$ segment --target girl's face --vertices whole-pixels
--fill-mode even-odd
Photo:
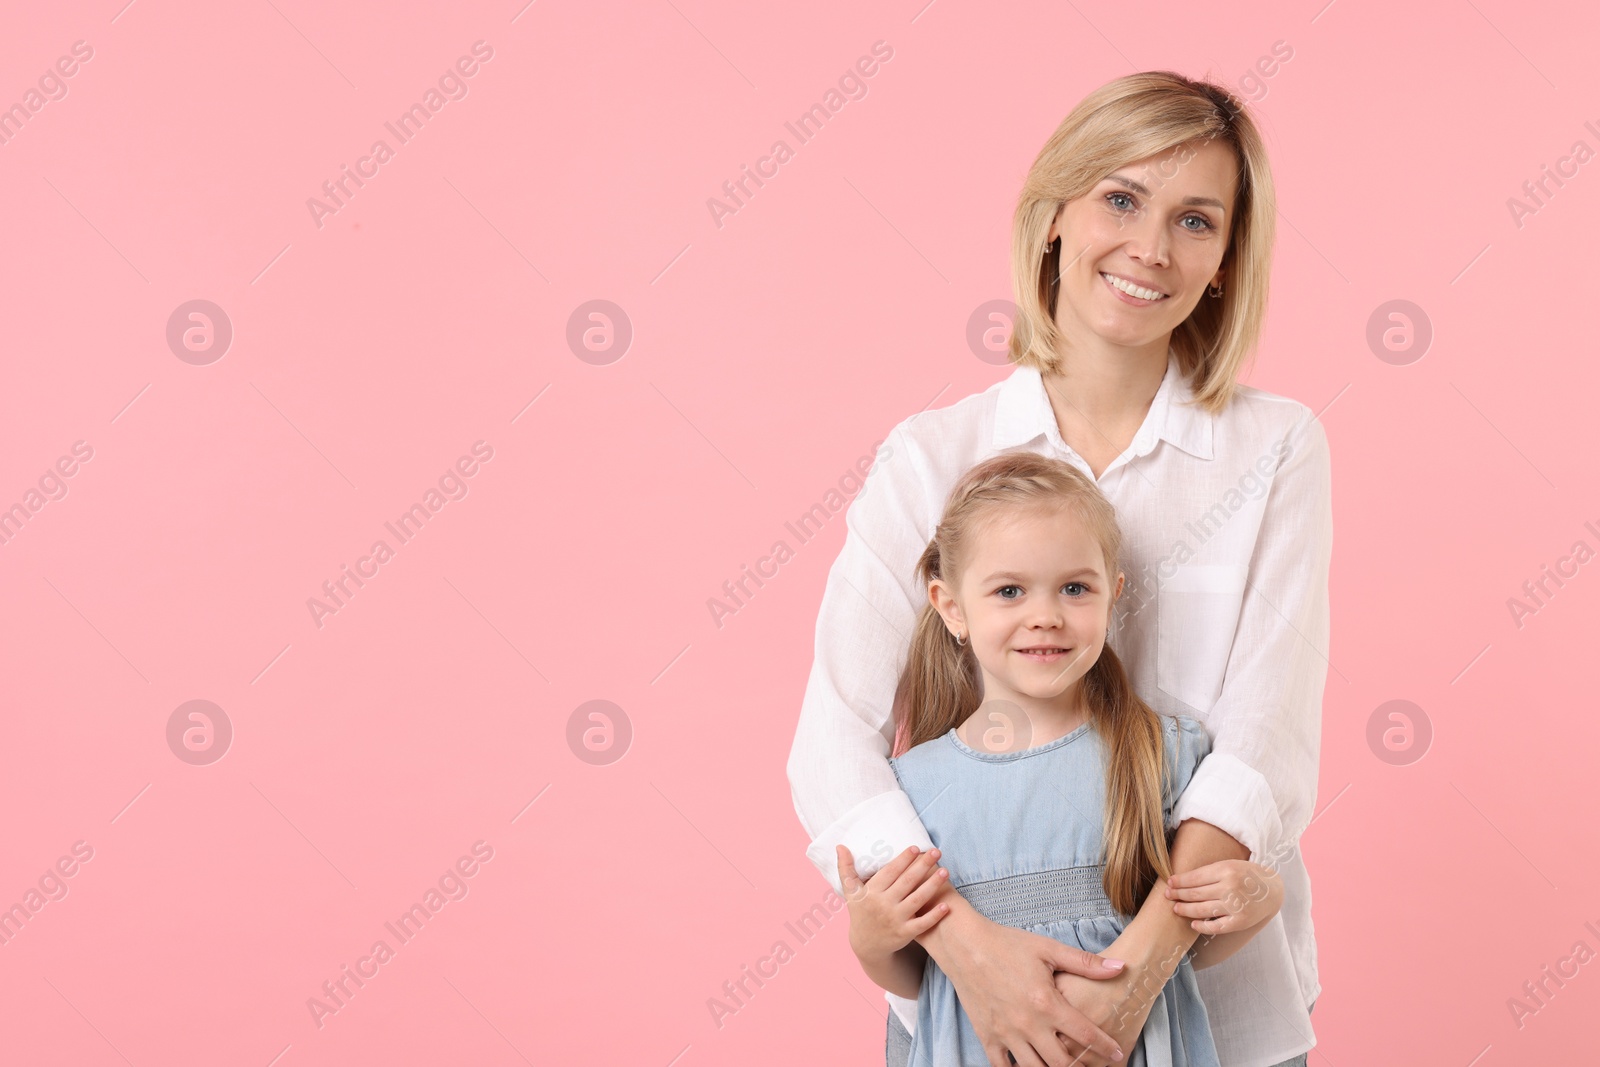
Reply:
[[[1224,284],[1221,262],[1227,246],[1237,188],[1237,158],[1230,147],[1216,140],[1186,144],[1115,170],[1082,197],[1063,204],[1051,226],[1049,240],[1062,236],[1060,288],[1055,320],[1065,337],[1094,335],[1118,347],[1139,347],[1164,339],[1187,318],[1210,284]],[[1141,287],[1144,299],[1116,288],[1113,277]]]
[[[1078,683],[1101,655],[1114,601],[1122,590],[1123,574],[1109,582],[1102,550],[1079,519],[1064,507],[1031,508],[989,521],[974,539],[975,551],[954,591],[941,579],[930,583],[930,599],[953,634],[966,636],[982,670],[985,703],[1008,699],[1029,712],[1077,708]]]

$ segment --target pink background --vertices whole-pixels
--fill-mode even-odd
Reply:
[[[896,421],[999,380],[965,342],[972,309],[1007,295],[1008,220],[1021,177],[1046,136],[1089,89],[1139,68],[1211,75],[1254,99],[1280,189],[1281,222],[1269,328],[1249,382],[1327,411],[1337,528],[1319,818],[1306,835],[1324,982],[1312,1063],[1522,1064],[1591,1048],[1600,964],[1588,964],[1519,1029],[1506,1003],[1600,925],[1591,827],[1597,742],[1591,675],[1600,565],[1589,563],[1519,629],[1506,601],[1600,525],[1593,419],[1592,247],[1600,180],[1591,162],[1519,229],[1506,202],[1600,123],[1591,14],[1579,4],[1110,6],[637,3],[235,4],[12,5],[0,43],[0,105],[18,101],[81,39],[94,54],[1,148],[5,375],[0,397],[0,507],[20,503],[77,440],[94,453],[0,550],[5,652],[0,907],[19,901],[80,840],[94,853],[0,950],[1,1060],[34,1064],[624,1063],[881,1063],[885,1004],[849,955],[842,913],[803,946],[784,927],[823,897],[784,776],[824,576],[844,538],[842,513],[804,547],[786,533]],[[478,440],[494,450],[454,499],[319,628],[306,602],[356,560]],[[494,857],[320,1029],[307,1005],[480,840]],[[1426,758],[1396,767],[1368,747],[1368,718],[1389,699],[1414,700],[1433,726]],[[1391,366],[1367,346],[1368,318],[1395,298],[1417,303],[1435,330],[1423,359]],[[222,359],[194,366],[167,347],[168,317],[195,298],[220,305],[235,333]],[[221,707],[235,734],[219,762],[184,763],[166,741],[173,710],[197,698]],[[568,318],[596,298],[620,305],[634,332],[623,358],[596,365],[567,346]],[[784,130],[880,39],[894,54],[810,144]],[[384,130],[481,39],[494,54],[407,145]],[[621,707],[633,731],[594,766],[567,743],[574,709],[599,698]],[[705,202],[782,137],[796,156],[719,228]],[[319,229],[305,203],[381,137],[397,152]],[[706,603],[783,537],[796,556],[718,628]],[[720,1028],[706,1002],[782,939],[795,956]],[[1240,82],[1281,40],[1294,55],[1246,88]]]

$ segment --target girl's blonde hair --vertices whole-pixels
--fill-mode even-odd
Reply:
[[[1104,889],[1115,907],[1124,914],[1135,914],[1157,879],[1171,875],[1162,807],[1163,776],[1167,774],[1160,716],[1138,697],[1109,641],[1082,681],[1092,724],[1108,749],[1104,835],[1106,843]],[[1094,483],[1066,462],[1023,450],[1000,453],[968,470],[953,489],[935,533],[917,563],[917,573],[925,588],[935,578],[956,589],[977,543],[990,523],[1013,516],[1023,509],[1049,512],[1065,508],[1085,525],[1102,550],[1108,577],[1114,584],[1122,541],[1113,506]],[[945,734],[979,709],[982,701],[981,673],[970,642],[960,645],[930,601],[921,611],[894,698],[895,754]]]
[[[1263,140],[1243,103],[1225,88],[1167,71],[1154,71],[1121,76],[1089,94],[1064,119],[1037,156],[1025,179],[1014,214],[1012,242],[1012,287],[1019,314],[1010,341],[1010,361],[1050,374],[1060,372],[1061,356],[1055,317],[1066,240],[1047,255],[1046,236],[1061,204],[1087,195],[1095,185],[1119,168],[1173,148],[1218,139],[1231,148],[1238,162],[1238,186],[1223,264],[1227,266],[1221,299],[1202,297],[1187,319],[1174,330],[1171,343],[1198,405],[1215,415],[1230,401],[1246,360],[1254,354],[1265,316],[1276,213],[1274,186]],[[1175,158],[1180,164],[1188,158],[1181,152]]]

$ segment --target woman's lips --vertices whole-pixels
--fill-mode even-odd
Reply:
[[[1099,276],[1105,287],[1114,295],[1123,302],[1138,307],[1149,307],[1164,301],[1168,297],[1163,297],[1156,300],[1145,300],[1131,295],[1121,290],[1109,280],[1105,272],[1101,272]]]

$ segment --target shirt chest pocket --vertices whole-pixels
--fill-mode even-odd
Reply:
[[[1179,567],[1171,577],[1160,581],[1158,593],[1157,687],[1201,714],[1208,713],[1219,697],[1246,589],[1247,566],[1238,564],[1192,564]]]

